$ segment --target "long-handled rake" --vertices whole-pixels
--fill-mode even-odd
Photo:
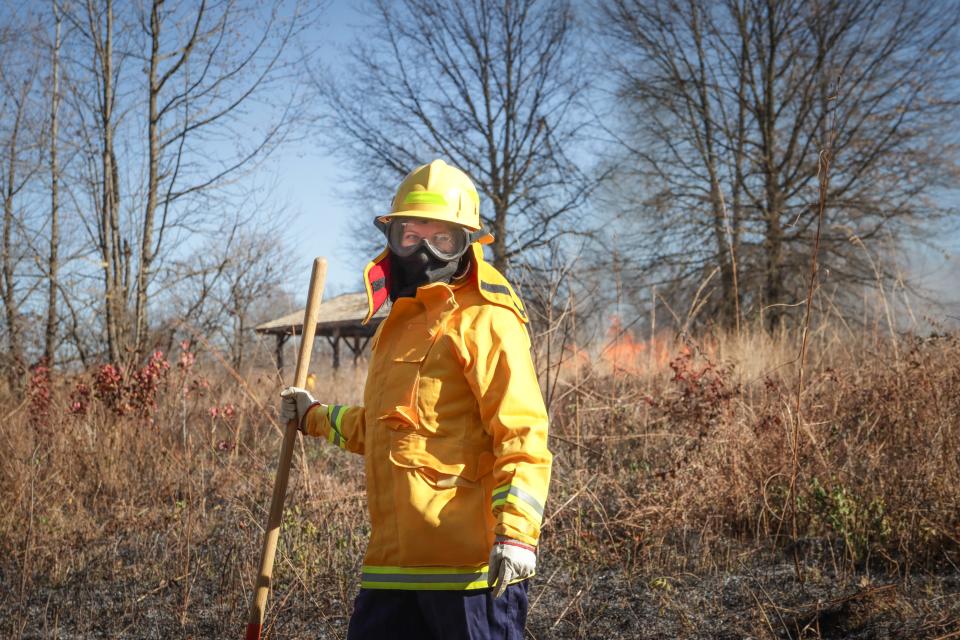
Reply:
[[[255,590],[249,611],[245,640],[260,640],[267,598],[269,593],[292,455],[298,427],[296,420],[292,420],[286,425],[263,544]],[[296,366],[294,386],[305,387],[310,358],[328,263],[322,258],[316,258],[313,264],[299,352]]]

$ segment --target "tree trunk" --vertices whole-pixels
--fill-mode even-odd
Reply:
[[[15,294],[14,258],[12,254],[12,231],[14,223],[14,197],[16,193],[16,175],[18,152],[17,146],[19,131],[22,120],[24,96],[22,96],[17,108],[8,144],[8,153],[7,180],[4,188],[3,211],[2,257],[3,296],[8,334],[8,362],[7,373],[12,388],[19,388],[21,373],[24,367],[21,337],[20,315]]]
[[[499,205],[495,205],[495,217],[492,232],[494,236],[494,241],[491,245],[491,249],[493,254],[493,266],[502,273],[506,273],[507,263],[507,230],[506,226],[507,218],[507,211],[505,206]]]
[[[102,144],[101,155],[102,184],[100,222],[100,247],[104,280],[105,314],[109,357],[111,362],[119,363],[123,355],[124,315],[126,296],[123,290],[123,249],[120,235],[118,205],[119,196],[118,175],[113,147],[114,143],[113,100],[113,62],[112,58],[113,14],[112,0],[106,0],[106,30],[103,41],[98,36],[95,45],[100,68],[102,88],[100,110]]]
[[[233,360],[232,365],[237,372],[240,372],[243,362],[243,355],[245,347],[245,338],[244,334],[245,328],[244,315],[239,311],[236,316],[235,334],[233,337]]]
[[[779,185],[779,173],[777,164],[776,91],[777,62],[779,50],[779,41],[776,8],[768,5],[765,17],[766,41],[762,71],[763,84],[762,93],[762,105],[760,110],[763,154],[765,235],[763,244],[764,256],[764,288],[763,303],[765,307],[767,329],[772,332],[780,327],[785,315],[784,302],[785,290],[782,270],[784,238],[781,219],[783,203],[782,192]]]
[[[720,270],[721,290],[721,301],[719,311],[719,318],[721,326],[728,328],[734,327],[736,322],[736,313],[734,277],[730,246],[732,242],[731,233],[728,233],[729,224],[722,200],[721,188],[715,176],[711,176],[711,205],[713,213],[713,231],[717,254],[717,264]]]
[[[48,366],[53,366],[57,339],[57,293],[59,234],[59,173],[57,152],[59,93],[59,66],[61,18],[56,0],[51,1],[55,22],[55,33],[53,46],[52,59],[51,113],[50,150],[51,198],[50,243],[48,261],[48,293],[45,337],[44,358]]]
[[[717,254],[717,261],[721,277],[720,324],[728,328],[734,326],[736,320],[734,299],[735,291],[731,255],[729,225],[725,209],[718,169],[718,162],[715,150],[715,137],[714,122],[708,94],[708,77],[697,6],[692,4],[691,29],[696,47],[699,76],[697,83],[698,109],[703,128],[702,154],[707,169],[710,186],[710,201],[712,216],[712,224]]]
[[[764,301],[767,329],[772,332],[779,328],[784,318],[784,289],[782,268],[783,234],[779,208],[776,204],[776,195],[768,191],[768,207],[765,212],[766,224],[766,236],[763,243],[764,255]]]
[[[148,107],[148,176],[147,199],[143,222],[139,261],[136,280],[135,327],[134,350],[138,358],[144,353],[148,330],[148,294],[147,290],[154,256],[153,249],[153,230],[159,185],[158,181],[159,149],[159,128],[158,97],[161,86],[158,74],[160,51],[160,31],[161,25],[159,10],[163,0],[153,0],[150,18],[151,48],[148,81],[149,96]]]
[[[741,222],[743,218],[743,199],[746,179],[744,169],[747,134],[746,119],[749,106],[746,92],[748,84],[749,67],[748,62],[749,58],[748,41],[745,36],[746,30],[744,17],[741,13],[738,17],[738,28],[741,35],[741,48],[738,62],[737,115],[735,138],[734,171],[734,180],[732,189],[731,256],[735,293],[734,298],[737,331],[739,335],[742,314],[741,305],[742,301],[739,266]]]

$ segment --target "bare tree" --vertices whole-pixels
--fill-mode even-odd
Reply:
[[[276,315],[276,302],[284,299],[289,306],[289,295],[285,290],[286,281],[293,269],[290,252],[276,239],[281,237],[282,216],[274,215],[271,223],[260,225],[254,230],[248,220],[234,220],[217,239],[212,239],[195,255],[171,267],[179,281],[164,298],[172,312],[165,320],[170,329],[171,338],[180,328],[177,323],[186,317],[192,331],[200,332],[228,353],[233,367],[239,371],[244,364],[255,325]]]
[[[115,7],[112,0],[91,0],[64,12],[77,37],[72,47],[71,106],[79,119],[80,145],[87,158],[80,175],[73,180],[78,200],[87,200],[97,215],[85,226],[99,248],[104,297],[104,322],[110,359],[119,361],[140,356],[147,349],[150,333],[150,293],[163,264],[187,244],[201,242],[204,235],[217,233],[220,221],[243,195],[251,171],[291,135],[301,121],[298,85],[291,81],[302,64],[310,63],[310,49],[293,50],[298,36],[312,26],[316,8],[296,0],[254,4],[230,0],[198,3],[155,0],[145,4]],[[245,124],[250,107],[263,113],[262,126],[254,127]],[[93,65],[83,62],[92,53]]]
[[[289,255],[276,242],[276,234],[259,232],[248,234],[238,239],[236,246],[230,253],[230,257],[225,273],[225,285],[219,306],[228,314],[228,321],[221,325],[224,339],[228,342],[233,366],[238,370],[244,365],[244,355],[247,351],[256,324],[273,318],[263,316],[264,312],[272,315],[273,307],[264,307],[260,303],[275,297],[281,292],[286,279],[293,269]]]
[[[148,182],[140,238],[140,259],[137,270],[135,316],[135,351],[143,353],[148,327],[148,292],[155,261],[170,226],[176,222],[170,216],[180,200],[198,196],[237,178],[282,143],[302,120],[299,92],[293,90],[281,102],[272,95],[280,80],[295,80],[301,60],[289,56],[295,37],[311,26],[313,11],[297,3],[290,7],[291,15],[283,18],[283,4],[278,2],[266,7],[243,6],[236,2],[218,3],[208,7],[206,0],[193,9],[193,2],[170,9],[164,0],[152,0],[149,16],[140,20],[150,39],[148,66]],[[208,140],[237,130],[244,107],[250,102],[274,100],[281,107],[279,116],[254,135],[245,137],[231,156],[218,158],[213,168],[198,172],[195,160],[184,154],[202,155]],[[231,41],[231,33],[252,29],[252,43],[244,48]],[[181,37],[170,42],[165,53],[161,36],[171,30]]]
[[[569,2],[466,0],[404,0],[397,2],[374,0],[368,7],[374,24],[353,49],[353,64],[341,78],[318,77],[315,82],[330,111],[324,129],[331,147],[350,163],[368,191],[389,192],[407,171],[438,156],[467,171],[481,192],[483,221],[496,237],[492,250],[495,266],[503,270],[521,252],[544,247],[557,237],[583,224],[564,226],[557,223],[583,203],[595,183],[579,169],[570,150],[576,146],[583,122],[576,102],[588,76],[578,73],[574,35],[574,15]]]
[[[87,0],[81,9],[76,6],[62,12],[78,35],[72,63],[76,70],[67,93],[78,121],[77,131],[81,138],[78,142],[85,156],[74,197],[78,191],[86,196],[93,223],[87,222],[87,230],[97,249],[102,280],[104,329],[106,334],[108,358],[117,363],[126,355],[127,337],[127,302],[132,251],[121,226],[121,172],[115,146],[116,135],[125,111],[118,108],[121,74],[131,43],[125,42],[118,57],[115,53],[115,18],[113,0]]]
[[[870,258],[854,240],[895,243],[913,234],[950,211],[937,196],[958,164],[951,118],[958,112],[957,41],[960,8],[956,3],[852,0],[727,0],[719,4],[696,0],[605,0],[601,3],[610,64],[617,72],[626,125],[615,132],[624,150],[619,195],[627,204],[617,213],[632,226],[639,221],[641,249],[629,263],[638,272],[663,278],[677,293],[719,271],[720,296],[713,296],[715,313],[728,325],[738,320],[740,306],[764,313],[768,327],[778,326],[802,289],[816,203],[817,153],[830,142],[833,156],[823,247],[824,265],[841,296],[877,279]]]
[[[10,383],[15,386],[19,384],[20,374],[25,368],[24,352],[23,299],[27,295],[18,276],[18,269],[25,254],[20,240],[23,236],[24,216],[22,210],[22,195],[39,168],[36,156],[38,131],[34,120],[35,92],[39,70],[30,33],[31,23],[26,21],[6,26],[0,34],[0,149],[0,191],[2,195],[2,232],[0,236],[0,294],[4,307],[4,318],[7,337],[7,372]]]
[[[245,226],[269,229],[278,207],[261,195],[274,192],[254,170],[306,122],[300,69],[312,63],[315,49],[300,37],[314,26],[321,4],[304,0],[252,2],[245,0],[149,0],[131,4],[108,0],[53,1],[10,5],[0,26],[0,275],[2,367],[11,384],[19,384],[27,364],[40,358],[65,366],[78,362],[85,366],[104,356],[123,365],[137,359],[156,341],[168,338],[169,311],[163,307],[175,288],[191,290],[195,281],[242,318],[233,351],[241,353],[251,312],[243,298],[259,290],[250,281],[261,262]],[[180,268],[203,247],[204,259],[189,269]],[[242,249],[253,264],[240,265],[230,251]],[[283,264],[273,248],[266,254],[277,268]],[[214,323],[212,331],[234,338],[234,333]],[[234,275],[234,296],[222,287]],[[219,317],[227,327],[233,322],[223,309]],[[250,204],[252,196],[260,196],[255,211]],[[220,265],[205,258],[222,257]]]

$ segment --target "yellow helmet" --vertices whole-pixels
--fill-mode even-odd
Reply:
[[[378,217],[376,221],[382,225],[394,217],[412,217],[449,222],[462,226],[471,232],[471,241],[486,244],[493,241],[493,236],[482,230],[479,208],[479,196],[471,179],[461,170],[438,159],[418,167],[408,174],[401,183],[392,202],[390,213]]]

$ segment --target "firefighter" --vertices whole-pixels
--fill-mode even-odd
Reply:
[[[547,447],[547,415],[531,357],[525,308],[506,278],[483,259],[482,245],[494,240],[481,226],[478,193],[466,173],[437,159],[412,171],[400,184],[389,213],[374,221],[386,236],[386,249],[364,269],[368,306],[366,323],[389,298],[393,306],[373,337],[363,407],[317,403],[306,390],[291,387],[281,392],[283,418],[298,420],[302,431],[364,457],[371,533],[347,638],[353,640],[395,637],[450,639],[522,638],[526,618],[528,580],[535,572],[537,547],[553,458]]]

